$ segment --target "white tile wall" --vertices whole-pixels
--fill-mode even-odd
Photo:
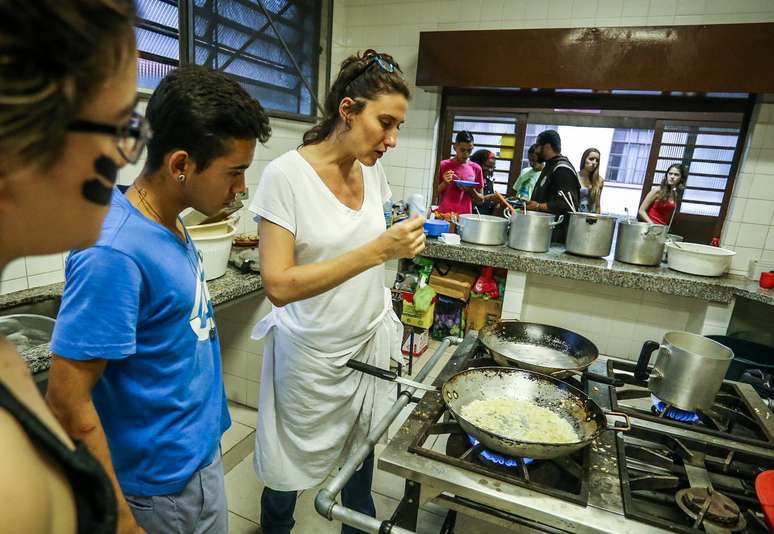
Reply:
[[[730,307],[719,305],[712,309],[711,317],[707,318],[708,305],[695,299],[557,278],[533,274],[527,274],[520,320],[549,324],[572,330],[591,340],[603,354],[634,360],[638,355],[644,341],[652,339],[659,341],[668,330],[683,330],[704,333],[707,323],[711,328],[710,334],[729,323]],[[509,272],[508,281],[513,273]]]
[[[230,400],[253,407],[257,409],[260,389],[261,368],[263,356],[263,341],[255,341],[249,338],[251,331],[256,322],[265,316],[272,309],[268,299],[262,294],[238,303],[216,310],[215,318],[220,334],[224,379],[227,396]]]
[[[739,274],[746,274],[750,259],[774,259],[774,103],[763,100],[756,108],[747,142],[747,146],[734,189],[733,196],[721,238],[722,245],[737,252],[732,264],[732,272]]]

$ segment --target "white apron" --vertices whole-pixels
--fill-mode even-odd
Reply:
[[[308,489],[321,483],[331,471],[341,463],[385,414],[390,404],[389,392],[391,383],[346,367],[347,360],[352,359],[387,369],[391,357],[399,359],[403,328],[392,309],[389,291],[385,289],[385,307],[380,319],[369,333],[347,352],[338,351],[334,356],[307,345],[293,333],[292,325],[277,320],[276,309],[255,326],[251,338],[258,339],[265,338],[254,464],[258,478],[267,486],[275,490],[287,491]]]

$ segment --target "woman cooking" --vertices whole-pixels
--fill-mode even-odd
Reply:
[[[483,199],[482,191],[484,186],[484,181],[482,169],[478,164],[468,161],[473,149],[474,138],[472,133],[465,131],[459,131],[456,136],[454,145],[455,153],[452,157],[441,162],[438,186],[437,190],[440,200],[439,206],[437,211],[442,214],[471,214],[473,203],[479,204]],[[464,181],[472,185],[466,185],[459,182]]]
[[[647,194],[640,207],[638,212],[641,219],[652,224],[670,225],[672,221],[677,205],[681,198],[687,179],[687,170],[682,164],[671,164],[667,170],[659,187],[655,187]]]
[[[392,311],[390,293],[384,286],[384,261],[415,256],[424,249],[423,218],[419,217],[386,228],[381,206],[392,196],[379,159],[397,144],[397,132],[406,115],[410,93],[399,68],[390,56],[370,50],[346,59],[326,99],[323,120],[304,134],[302,146],[277,158],[267,166],[250,208],[259,223],[261,267],[264,287],[275,308],[254,328],[253,339],[265,338],[254,466],[265,487],[261,499],[261,524],[264,534],[289,533],[294,524],[293,515],[298,491],[317,486],[381,418],[381,402],[388,400],[377,389],[378,380],[345,367],[350,358],[386,368],[391,355],[400,357],[401,325]],[[374,517],[375,513],[371,490],[373,455],[342,489],[343,504]],[[345,525],[343,533],[359,532]]]

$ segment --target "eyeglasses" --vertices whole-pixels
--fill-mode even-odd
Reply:
[[[349,80],[345,86],[345,90],[348,89],[350,85],[367,71],[372,65],[377,64],[384,72],[393,73],[399,70],[395,64],[380,54],[372,54],[369,58],[366,64]]]
[[[84,120],[76,120],[71,122],[68,127],[70,132],[93,133],[111,135],[117,138],[117,148],[122,157],[129,163],[136,163],[139,159],[143,149],[152,137],[152,131],[146,119],[139,113],[134,111],[126,125],[118,126]]]

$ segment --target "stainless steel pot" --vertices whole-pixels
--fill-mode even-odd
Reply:
[[[686,332],[674,331],[665,334],[662,343],[647,341],[643,346],[634,373],[638,380],[647,380],[650,391],[662,401],[679,409],[688,411],[707,410],[711,408],[733,357],[733,352],[727,347],[706,337]],[[659,352],[654,367],[648,372],[648,364],[652,353],[658,348]]]
[[[661,261],[663,256],[666,237],[667,227],[663,225],[653,224],[633,220],[621,219],[618,223],[618,232],[615,251],[615,260],[636,265],[653,266],[658,265]]]
[[[500,245],[505,244],[509,221],[506,218],[488,215],[469,214],[459,216],[457,223],[462,241],[475,244],[486,245]]]
[[[566,251],[573,254],[591,257],[604,257],[609,255],[611,251],[616,218],[611,216],[589,213],[571,212],[566,244]]]
[[[508,246],[514,249],[531,252],[547,252],[550,247],[552,232],[554,227],[562,223],[564,216],[560,215],[558,219],[553,221],[555,215],[531,211],[515,211],[511,218],[508,242]]]

